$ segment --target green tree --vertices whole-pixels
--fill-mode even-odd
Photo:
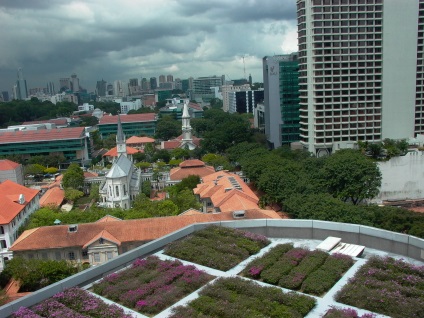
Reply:
[[[26,166],[25,167],[25,174],[33,175],[45,173],[44,172],[46,168],[46,167],[43,166],[39,164],[30,164]]]
[[[150,198],[151,190],[151,184],[150,180],[146,180],[142,182],[141,190],[141,194],[142,192],[146,197]]]
[[[21,282],[21,291],[34,291],[61,280],[78,272],[78,268],[64,260],[57,261],[53,260],[27,259],[19,257],[15,257],[8,261],[4,270],[8,275]]]
[[[91,184],[89,197],[90,199],[95,201],[99,201],[100,197],[99,192],[99,184],[94,183],[92,184]]]
[[[179,136],[182,133],[181,122],[175,119],[171,116],[164,116],[158,120],[156,128],[156,138],[164,140],[168,140],[175,137]]]
[[[151,163],[147,162],[138,162],[134,165],[140,169],[144,170],[149,168],[153,165]]]
[[[221,99],[217,98],[212,98],[210,101],[210,107],[213,109],[222,109],[223,107],[223,101]]]
[[[381,183],[381,173],[376,163],[363,156],[359,151],[351,149],[346,149],[338,151],[326,159],[321,172],[323,183],[329,193],[345,202],[349,200],[354,204],[358,204],[361,200],[374,198],[378,194]]]
[[[78,199],[84,196],[84,193],[81,191],[71,188],[65,188],[65,198],[69,201],[75,202]]]
[[[190,151],[186,149],[182,148],[176,148],[171,151],[171,157],[174,157],[176,159],[186,159],[190,157]]]
[[[48,167],[50,168],[46,168],[44,171],[44,173],[49,174],[54,174],[58,172],[58,168],[54,167]]]
[[[83,187],[84,181],[84,173],[82,169],[80,168],[78,164],[74,163],[72,163],[68,168],[66,172],[64,173],[62,181],[62,184],[65,189],[67,188],[80,189]]]
[[[110,149],[115,147],[116,145],[116,135],[114,134],[110,134],[104,139],[103,140],[103,147],[107,148],[105,149]]]
[[[192,191],[192,190],[186,188],[181,191],[176,195],[171,196],[170,199],[178,208],[178,213],[181,213],[187,210],[192,208],[195,209],[201,209],[202,205],[198,202],[195,196]]]

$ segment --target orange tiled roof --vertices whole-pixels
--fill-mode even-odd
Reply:
[[[98,174],[94,172],[90,172],[86,171],[84,173],[84,178],[89,178],[98,177]]]
[[[83,246],[83,249],[87,248],[90,245],[96,241],[100,239],[104,239],[116,244],[117,246],[121,245],[121,242],[117,239],[111,234],[106,230],[103,230],[95,236]]]
[[[107,215],[96,221],[97,222],[105,222],[118,221],[122,221],[122,219],[109,215]]]
[[[7,224],[11,222],[26,206],[29,202],[33,200],[38,194],[40,190],[31,189],[21,185],[9,180],[0,183],[0,224]],[[25,198],[24,204],[19,204],[18,202],[20,194],[23,194]]]
[[[103,157],[117,157],[117,147],[114,147],[104,154]],[[127,154],[131,155],[140,152],[140,150],[130,147],[127,146],[126,148],[127,150]]]
[[[92,238],[104,231],[106,231],[118,241],[122,243],[129,242],[145,242],[150,241],[171,233],[184,227],[196,223],[226,221],[234,220],[232,213],[219,213],[215,214],[196,214],[129,220],[125,220],[117,222],[107,222],[79,224],[76,232],[68,233],[68,225],[61,225],[41,227],[24,232],[15,242],[9,250],[15,251],[38,250],[43,249],[73,247],[77,246],[82,247],[94,239]],[[281,218],[275,213],[274,217],[264,213],[261,209],[246,210],[245,219]]]
[[[126,143],[127,145],[134,144],[139,144],[150,143],[154,143],[155,141],[155,139],[147,137],[145,137],[131,136],[127,141],[126,139]]]
[[[0,169],[1,171],[10,170],[15,170],[20,164],[13,161],[6,159],[2,159],[4,160],[0,160]]]
[[[42,207],[51,206],[55,206],[59,207],[62,204],[65,197],[65,193],[64,190],[63,190],[58,187],[53,187],[49,189],[48,189],[40,199],[40,206]]]
[[[215,169],[211,166],[206,166],[204,162],[200,160],[194,159],[196,160],[187,160],[179,164],[179,167],[172,168],[170,171],[170,180],[181,180],[191,175],[197,175],[202,178],[215,172]]]
[[[139,114],[121,115],[120,117],[121,123],[135,122],[139,122],[154,121],[155,119],[156,114],[154,113],[146,113],[144,114]],[[99,125],[106,124],[117,124],[118,120],[118,116],[103,116],[99,121]]]
[[[54,129],[32,130],[15,131],[3,132],[0,133],[0,143],[5,144],[17,143],[32,142],[49,141],[53,141],[75,139],[79,139],[85,137],[84,127],[75,127],[71,128]]]
[[[179,214],[180,215],[197,215],[202,214],[202,212],[198,210],[194,209],[190,208],[192,209],[189,209]]]
[[[258,205],[259,199],[255,193],[250,189],[238,175],[224,171],[219,171],[212,174],[210,174],[202,178],[203,183],[197,185],[197,187],[193,190],[194,194],[198,194],[202,200],[208,198],[212,201],[214,206],[222,211],[238,210],[255,209],[259,208]]]
[[[22,125],[42,124],[51,123],[58,125],[66,125],[68,124],[67,119],[61,118],[63,119],[53,119],[47,120],[31,121],[27,121],[22,123]]]

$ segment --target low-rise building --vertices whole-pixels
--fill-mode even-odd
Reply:
[[[0,183],[0,271],[3,270],[5,261],[12,258],[12,253],[9,249],[18,237],[18,231],[20,227],[26,223],[30,215],[39,209],[39,190],[31,189],[9,180]]]
[[[258,205],[259,199],[255,193],[248,187],[241,177],[236,174],[231,173],[227,171],[219,171],[202,178],[202,182],[193,190],[194,193],[202,204],[204,213],[217,213],[227,211],[254,209],[259,209]]]
[[[144,114],[140,114],[122,115],[120,120],[121,120],[123,130],[125,135],[129,137],[134,136],[138,136],[142,135],[153,136],[156,131],[156,114],[152,113],[146,113]],[[109,134],[116,134],[117,130],[118,120],[118,116],[103,116],[99,121],[98,127],[102,138],[106,138]]]
[[[25,231],[13,245],[11,249],[15,255],[27,258],[66,260],[97,265],[105,262],[119,255],[144,244],[192,224],[208,222],[225,221],[244,219],[248,220],[257,219],[281,219],[279,215],[273,211],[255,209],[245,211],[242,218],[232,213],[207,214],[193,213],[176,216],[163,217],[128,220],[121,220],[108,216],[94,223],[90,223],[74,225],[67,225],[45,226]]]
[[[169,180],[166,185],[172,185],[181,182],[182,179],[186,178],[191,175],[196,175],[202,178],[211,174],[215,173],[215,169],[211,166],[207,166],[203,161],[196,159],[191,160],[186,160],[180,163],[178,167],[172,168],[169,173]]]
[[[74,128],[54,129],[31,130],[15,131],[4,131],[0,132],[0,156],[15,155],[21,155],[25,158],[38,155],[63,155],[69,161],[85,162],[90,160],[90,145],[89,138],[85,132],[84,127],[72,127]]]
[[[12,160],[2,159],[4,160],[0,160],[0,182],[3,182],[7,180],[10,180],[18,184],[23,185],[24,185],[24,174],[23,167],[21,164],[11,161]]]

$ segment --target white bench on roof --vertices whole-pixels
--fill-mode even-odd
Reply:
[[[316,249],[328,252],[334,248],[335,246],[341,242],[341,238],[334,237],[330,236],[331,237],[328,237],[317,246]]]
[[[344,243],[340,243],[339,245],[334,248],[331,252],[332,253],[337,253],[351,256],[352,257],[356,257],[360,256],[363,252],[365,248],[365,246],[363,246],[352,244]]]

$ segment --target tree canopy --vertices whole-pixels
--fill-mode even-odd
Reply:
[[[80,189],[83,187],[84,181],[84,173],[82,169],[80,168],[78,164],[74,163],[72,163],[63,175],[62,184],[65,189],[67,188]]]
[[[182,132],[182,126],[181,121],[179,121],[175,119],[171,116],[163,116],[157,121],[156,132],[156,138],[164,140],[168,140],[179,136]]]

